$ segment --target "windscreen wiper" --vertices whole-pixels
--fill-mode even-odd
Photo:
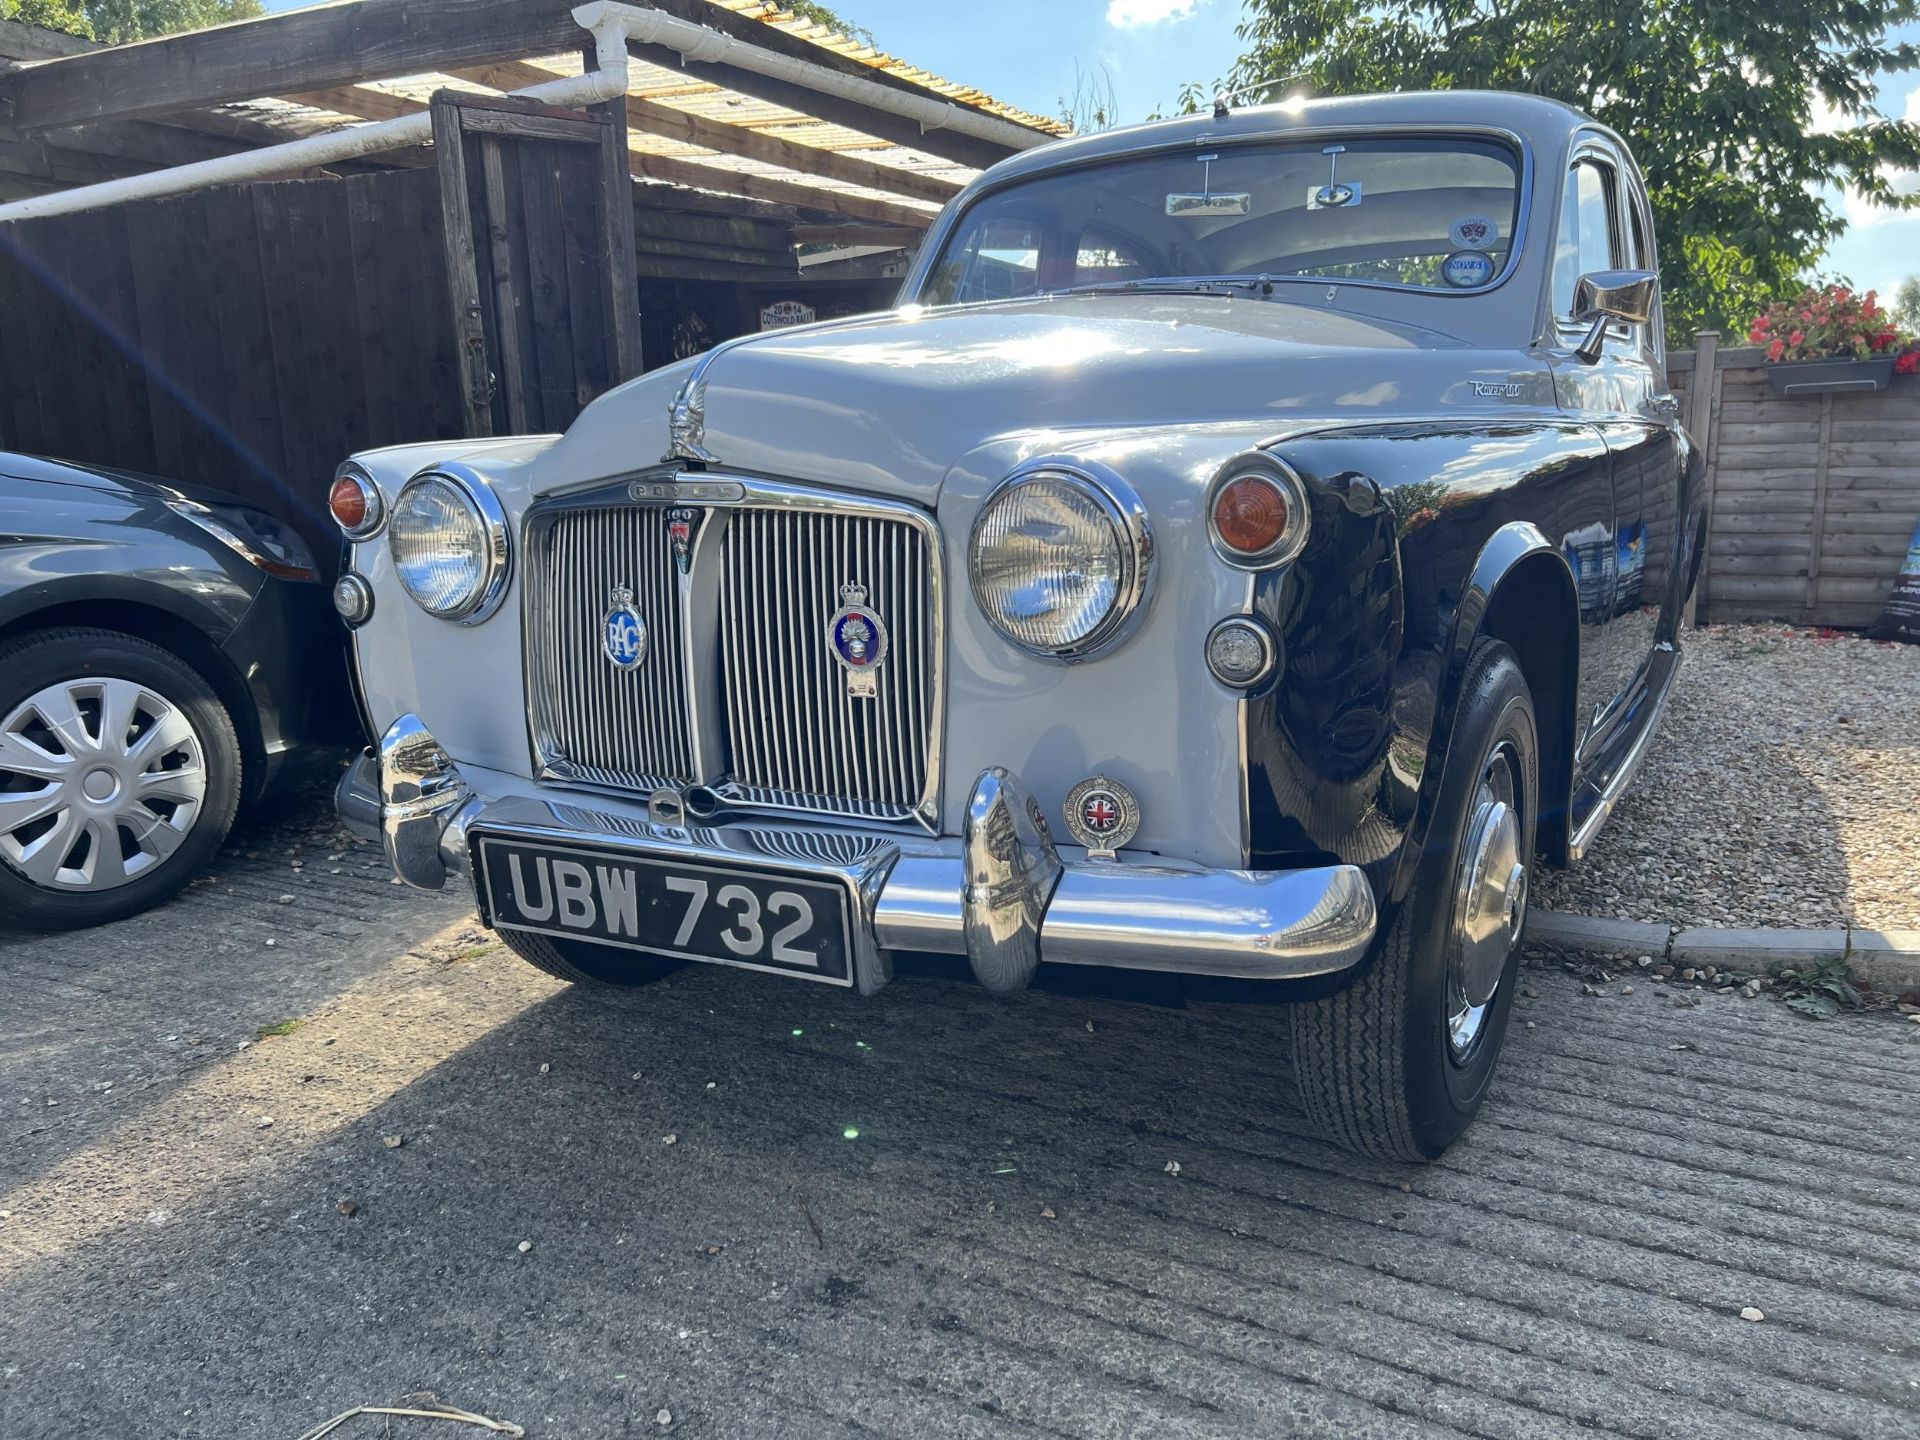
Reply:
[[[1207,277],[1155,277],[1084,284],[1049,290],[1041,293],[1050,296],[1067,296],[1113,294],[1198,294],[1231,297],[1237,294],[1272,295],[1274,285],[1266,275],[1253,277],[1235,276]]]

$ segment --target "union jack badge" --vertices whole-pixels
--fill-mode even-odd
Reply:
[[[667,511],[667,530],[677,570],[683,576],[687,574],[690,562],[691,540],[697,512],[689,508],[676,507]]]
[[[889,632],[880,616],[866,605],[867,589],[856,582],[841,586],[842,607],[829,621],[827,635],[829,648],[834,658],[847,674],[848,692],[852,697],[869,698],[877,696],[878,684],[877,670],[888,654]]]
[[[1096,775],[1075,786],[1068,794],[1064,809],[1066,827],[1075,840],[1087,848],[1088,859],[1111,861],[1134,836],[1140,826],[1141,812],[1137,799],[1124,785],[1104,775]]]

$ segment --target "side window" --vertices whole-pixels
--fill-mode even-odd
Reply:
[[[929,298],[936,304],[961,303],[1010,298],[1037,290],[1041,239],[1040,226],[1014,218],[998,218],[976,228],[928,281]]]
[[[1614,223],[1614,187],[1610,169],[1592,160],[1582,160],[1569,168],[1554,256],[1553,285],[1555,315],[1571,319],[1576,281],[1583,273],[1619,267],[1623,248],[1616,240],[1619,230]]]

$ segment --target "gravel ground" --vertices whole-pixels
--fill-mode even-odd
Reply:
[[[239,833],[206,885],[122,926],[55,938],[0,938],[0,1437],[290,1437],[349,1406],[425,1394],[556,1437],[1173,1436],[1295,1435],[1797,1440],[1920,1433],[1920,1164],[1912,1121],[1920,1027],[1886,1011],[1815,1024],[1772,1002],[1530,968],[1501,1073],[1481,1120],[1439,1165],[1419,1169],[1355,1160],[1304,1133],[1277,1007],[1184,1004],[1176,987],[1117,994],[1083,971],[1006,1003],[930,968],[871,998],[705,966],[633,993],[568,989],[514,960],[471,923],[468,900],[391,887],[373,854],[340,848],[318,802]],[[448,1440],[479,1431],[402,1420],[393,1435]],[[387,1433],[363,1419],[342,1440]]]
[[[1684,658],[1671,705],[1649,759],[1580,868],[1542,875],[1536,898],[1549,909],[1658,922],[1732,926],[1920,928],[1920,648],[1771,625],[1711,626],[1683,635]]]

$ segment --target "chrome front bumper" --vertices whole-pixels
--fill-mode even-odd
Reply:
[[[450,875],[470,873],[470,832],[581,843],[719,865],[778,866],[848,886],[855,901],[855,984],[869,994],[890,979],[892,951],[964,954],[982,985],[1002,994],[1027,986],[1041,961],[1259,979],[1301,978],[1339,973],[1361,961],[1375,933],[1375,897],[1360,869],[1347,865],[1274,872],[1221,870],[1150,860],[1088,861],[1060,855],[1037,805],[1016,776],[996,766],[978,776],[959,840],[752,820],[662,822],[645,803],[542,790],[524,779],[457,767],[411,714],[390,727],[377,754],[362,754],[342,777],[335,800],[342,822],[368,838],[378,836],[398,877],[419,888],[441,889]]]

